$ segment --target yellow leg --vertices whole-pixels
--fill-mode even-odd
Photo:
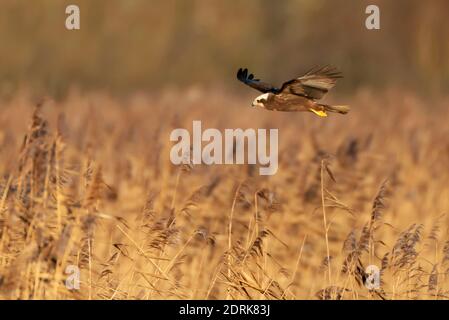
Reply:
[[[317,115],[321,117],[327,117],[327,113],[323,110],[318,110],[310,108],[309,110]]]

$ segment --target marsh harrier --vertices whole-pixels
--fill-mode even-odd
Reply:
[[[342,74],[334,68],[329,66],[315,68],[310,70],[302,76],[283,83],[281,87],[279,88],[254,78],[253,74],[249,73],[247,69],[240,68],[237,73],[237,79],[249,86],[263,93],[263,94],[255,98],[252,104],[253,107],[260,107],[268,110],[279,111],[310,111],[321,117],[326,117],[328,112],[333,112],[343,114],[349,113],[349,106],[333,106],[316,102],[318,101],[335,85],[338,78],[342,78]]]

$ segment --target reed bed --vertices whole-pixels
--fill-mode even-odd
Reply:
[[[61,102],[50,98],[34,101],[24,91],[0,105],[0,299],[445,299],[449,297],[449,219],[449,128],[443,112],[447,107],[447,98],[431,104],[411,94],[359,92],[343,99],[352,106],[351,114],[321,119],[311,114],[270,113],[250,108],[251,98],[228,92],[192,88],[184,90],[172,89],[152,94],[136,94],[123,100],[101,93],[82,94],[74,92]],[[259,176],[256,165],[171,165],[169,133],[175,128],[191,128],[193,120],[201,120],[204,127],[225,128],[279,128],[279,170],[275,176]],[[80,269],[80,288],[72,291],[65,284],[69,265]],[[367,288],[368,266],[377,266],[381,274],[379,287]]]

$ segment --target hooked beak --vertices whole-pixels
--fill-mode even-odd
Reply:
[[[254,102],[254,100],[251,105],[251,107],[255,107],[256,106]]]

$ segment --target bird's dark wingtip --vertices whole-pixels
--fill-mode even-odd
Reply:
[[[250,74],[247,68],[239,68],[239,69],[237,73],[237,79],[245,83],[252,82],[256,82],[260,81],[259,79],[255,79],[255,77],[251,72]]]
[[[242,68],[239,68],[237,74],[237,79],[241,79],[243,72],[244,72]]]

